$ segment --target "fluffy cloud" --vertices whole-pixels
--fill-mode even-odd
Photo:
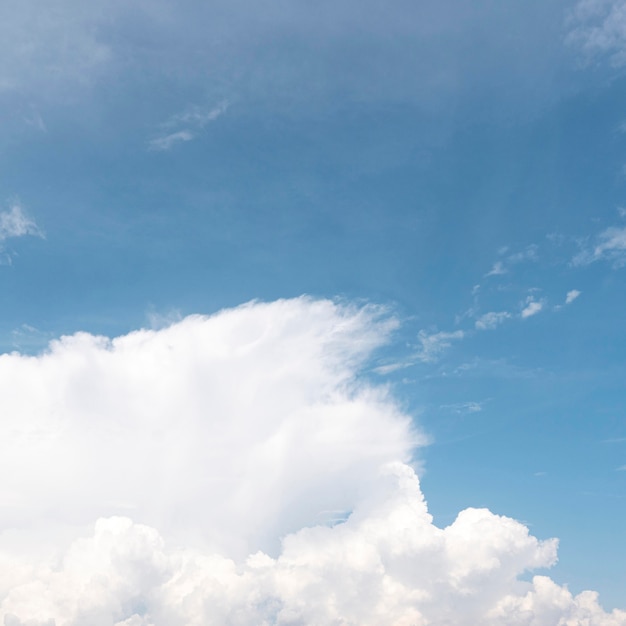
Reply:
[[[626,612],[604,613],[592,591],[574,595],[545,576],[535,576],[530,583],[516,579],[523,570],[552,565],[556,558],[556,540],[537,541],[521,523],[480,509],[465,509],[449,527],[441,529],[433,525],[413,470],[400,462],[384,465],[349,519],[340,525],[308,527],[284,538],[280,554],[275,559],[259,551],[237,563],[223,555],[170,547],[155,529],[121,517],[98,520],[91,536],[75,540],[57,563],[42,563],[20,570],[21,578],[5,594],[2,606],[5,626],[85,626],[95,624],[122,626],[203,626],[277,624],[287,625],[422,626],[438,624],[465,626],[553,626],[557,624],[583,626],[623,626],[626,622]]]
[[[111,340],[82,333],[55,341],[42,356],[0,355],[0,447],[0,525],[0,613],[6,626],[178,626],[286,624],[384,626],[435,625],[550,626],[559,625],[626,626],[626,613],[605,614],[591,591],[575,596],[543,575],[525,583],[517,578],[523,572],[552,565],[556,559],[556,540],[537,541],[521,523],[478,508],[465,510],[444,530],[434,525],[410,462],[415,447],[424,441],[384,387],[378,387],[359,376],[371,352],[385,341],[396,323],[375,307],[356,308],[324,301],[301,299],[266,304],[251,304],[210,317],[192,316],[161,330],[144,330]]]
[[[364,358],[385,339],[392,321],[377,319],[377,309],[354,310],[323,302],[295,300],[246,306],[209,318],[191,317],[160,331],[140,331],[112,340],[81,333],[52,343],[48,352],[38,357],[1,355],[0,435],[3,512],[15,524],[53,519],[66,523],[89,523],[99,516],[131,514],[134,519],[182,536],[195,535],[213,547],[243,554],[254,549],[275,549],[279,536],[307,523],[324,520],[325,510],[349,510],[357,498],[362,478],[374,475],[381,463],[399,459],[407,461],[420,437],[412,430],[410,419],[399,411],[384,389],[358,383],[354,376]]]

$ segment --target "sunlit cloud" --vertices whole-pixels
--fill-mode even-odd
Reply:
[[[544,306],[543,302],[534,300],[531,296],[526,300],[526,304],[522,310],[520,314],[523,319],[533,316],[539,313],[543,310]]]
[[[397,322],[379,307],[357,307],[304,298],[265,304],[250,304],[209,317],[191,316],[157,330],[140,330],[112,340],[83,333],[59,339],[39,356],[0,355],[0,377],[5,385],[0,398],[0,469],[3,479],[0,489],[0,613],[6,626],[156,626],[220,625],[303,624],[360,626],[511,625],[553,626],[558,621],[609,626],[626,625],[626,612],[605,613],[592,592],[575,595],[543,575],[521,581],[520,576],[556,563],[558,541],[535,539],[521,522],[480,509],[467,508],[445,529],[433,524],[415,470],[415,452],[426,440],[383,385],[379,387],[360,376],[375,350],[388,340]],[[464,335],[457,333],[422,334],[424,348],[432,357]],[[456,409],[476,413],[482,404],[468,401]]]

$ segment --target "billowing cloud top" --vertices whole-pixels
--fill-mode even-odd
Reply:
[[[387,391],[358,376],[371,352],[385,341],[396,323],[377,307],[356,307],[303,298],[266,304],[250,304],[209,317],[193,316],[160,331],[143,330],[112,340],[81,333],[52,343],[46,353],[35,357],[7,354],[0,357],[0,465],[0,610],[5,626],[161,626],[225,624],[407,625],[626,625],[626,612],[604,613],[591,591],[575,596],[544,576],[522,583],[517,576],[526,570],[549,566],[556,561],[556,540],[537,541],[521,523],[478,509],[467,509],[445,530],[434,526],[410,462],[414,449],[424,441]]]

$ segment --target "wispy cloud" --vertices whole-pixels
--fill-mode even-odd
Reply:
[[[149,142],[149,149],[153,151],[166,151],[170,149],[178,143],[184,142],[192,140],[195,136],[192,132],[185,130],[165,135],[154,139]]]
[[[464,331],[460,330],[449,332],[442,332],[428,333],[427,331],[421,330],[418,334],[418,339],[421,345],[421,349],[415,355],[417,359],[423,362],[433,362],[446,350],[451,347],[452,343],[462,339],[465,335]]]
[[[610,262],[616,268],[623,267],[626,263],[626,227],[613,226],[604,230],[596,236],[594,244],[585,248],[574,257],[571,262],[573,266],[584,266],[602,260]]]
[[[570,31],[566,38],[568,43],[579,48],[587,59],[606,57],[612,66],[623,66],[626,62],[626,2],[622,0],[580,0],[570,15],[568,22]]]
[[[509,266],[529,261],[538,261],[538,246],[535,244],[530,244],[520,251],[514,253],[508,254],[501,259],[495,262],[489,272],[485,274],[485,277],[504,275],[509,272]],[[500,255],[505,255],[509,250],[509,246],[504,246],[499,251]]]
[[[565,302],[566,305],[571,303],[578,298],[581,294],[581,293],[578,289],[574,289],[567,292]]]
[[[169,120],[164,123],[163,127],[176,127],[182,125],[187,125],[198,128],[202,128],[222,115],[228,109],[229,105],[228,101],[223,101],[216,106],[209,108],[195,105],[190,107],[183,112],[173,115]]]
[[[3,241],[10,238],[15,238],[29,235],[31,236],[44,237],[43,231],[38,226],[33,219],[26,215],[19,203],[14,202],[8,210],[0,212],[0,247]]]
[[[441,405],[440,409],[449,410],[459,414],[468,413],[475,413],[483,411],[483,403],[479,402],[471,401],[465,402],[457,403]]]
[[[535,244],[531,244],[522,250],[522,251],[508,255],[506,259],[510,264],[515,264],[527,261],[534,261],[538,260],[538,246]]]
[[[523,319],[533,316],[537,314],[543,310],[544,305],[542,301],[538,301],[534,300],[531,295],[526,301],[526,306],[522,310],[520,314]]]
[[[511,314],[505,311],[499,312],[489,312],[484,314],[477,319],[475,323],[475,327],[480,330],[490,330],[495,328],[511,317]]]
[[[174,115],[161,125],[162,133],[148,142],[148,149],[152,151],[167,151],[177,144],[187,142],[193,140],[200,134],[207,124],[214,121],[223,114],[224,114],[230,105],[225,101],[212,108],[193,106],[182,112]]]
[[[30,236],[45,238],[45,235],[33,219],[27,216],[18,202],[14,202],[9,209],[0,212],[0,265],[12,265],[13,254],[5,247],[4,242],[9,239]]]

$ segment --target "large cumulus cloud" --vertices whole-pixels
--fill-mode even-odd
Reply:
[[[0,613],[6,626],[136,626],[233,624],[402,625],[448,624],[626,626],[626,612],[604,613],[592,591],[575,596],[543,575],[523,583],[518,575],[556,562],[556,540],[538,541],[519,522],[478,509],[467,509],[445,530],[434,526],[410,461],[422,438],[385,389],[359,376],[373,350],[386,340],[395,322],[375,307],[356,307],[305,298],[268,304],[251,304],[210,317],[191,317],[162,330],[143,330],[112,340],[80,334],[53,342],[46,353],[35,357],[12,354],[0,356],[0,446]]]

